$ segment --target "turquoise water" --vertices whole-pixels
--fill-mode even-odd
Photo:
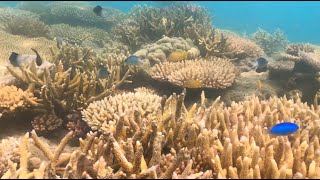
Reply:
[[[242,1],[238,2],[236,1],[232,2],[216,1],[209,2],[199,1],[193,1],[193,3],[206,7],[210,13],[214,16],[213,23],[216,27],[228,29],[243,34],[251,34],[256,31],[258,27],[266,30],[272,32],[279,28],[286,34],[289,41],[294,42],[307,42],[320,45],[320,38],[319,34],[320,26],[318,22],[320,18],[320,2],[304,1],[305,2],[293,1]],[[89,3],[117,8],[125,12],[129,12],[134,5],[141,4],[145,4],[153,6],[164,6],[168,4],[167,2],[159,1],[160,2],[150,1],[93,1]],[[12,1],[14,2],[4,1],[0,2],[0,6],[9,6],[14,7],[21,1]]]
[[[257,29],[259,27],[273,33],[279,27],[287,36],[289,41],[294,42],[307,42],[320,45],[320,25],[318,21],[320,18],[320,2],[306,1],[302,2],[296,1],[235,1],[210,1],[206,2],[202,1],[198,2],[193,0],[193,3],[206,7],[209,12],[214,16],[213,23],[216,27],[228,29],[241,33],[250,34],[254,33]],[[164,5],[159,2],[142,1],[114,2],[116,1],[110,2],[96,1],[93,3],[107,5],[118,8],[128,13],[131,7],[137,4],[145,4],[157,6]]]

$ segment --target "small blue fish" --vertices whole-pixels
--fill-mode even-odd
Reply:
[[[254,68],[256,68],[256,72],[258,73],[267,71],[268,60],[266,58],[262,57],[261,57],[256,60],[256,64],[255,64]]]
[[[110,73],[106,67],[104,65],[100,64],[99,66],[98,64],[97,76],[98,78],[103,79],[107,78],[110,74]]]
[[[125,61],[125,63],[128,65],[139,65],[143,63],[142,59],[140,57],[133,55],[129,56]]]
[[[295,132],[299,129],[299,126],[297,124],[289,122],[285,122],[277,124],[276,125],[272,127],[269,131],[270,133],[278,136],[286,136],[291,134]]]

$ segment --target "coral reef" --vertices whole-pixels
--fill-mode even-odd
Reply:
[[[270,55],[285,49],[288,43],[288,41],[286,37],[283,32],[279,29],[278,29],[272,34],[270,34],[266,31],[260,28],[258,28],[258,29],[256,32],[251,35],[251,39],[259,45],[264,51],[267,55]]]
[[[14,35],[20,35],[28,37],[44,37],[48,38],[49,36],[49,27],[46,25],[41,21],[32,17],[26,16],[17,16],[15,17],[14,17],[4,25],[4,31]]]
[[[64,45],[57,51],[52,51],[54,57],[51,61],[53,62],[54,66],[45,70],[41,73],[37,72],[34,61],[28,66],[26,68],[14,69],[8,66],[8,69],[13,76],[22,84],[33,87],[33,92],[37,93],[41,105],[37,112],[39,112],[52,115],[62,119],[68,114],[74,110],[85,108],[90,103],[97,100],[102,99],[112,93],[122,84],[128,82],[126,79],[129,76],[130,70],[122,74],[120,66],[112,66],[108,67],[110,74],[109,78],[103,79],[98,78],[96,73],[98,66],[102,61],[92,49],[79,47],[76,46]],[[54,120],[52,121],[55,123],[58,121]]]
[[[164,36],[173,37],[179,37],[188,38],[187,32],[189,28],[198,27],[211,27],[211,17],[207,11],[203,8],[189,3],[180,2],[182,3],[177,4],[164,8],[160,8],[144,6],[134,6],[127,16],[127,17],[118,24],[113,27],[112,31],[115,36],[123,43],[129,46],[134,52],[140,49],[142,45],[158,40]]]
[[[18,109],[22,110],[24,109],[25,110],[32,106],[37,106],[38,104],[38,100],[34,95],[33,93],[28,91],[24,91],[21,89],[14,86],[0,86],[0,113],[3,114],[7,112],[13,112]]]
[[[95,43],[100,47],[102,47],[106,42],[111,40],[110,39],[109,34],[105,31],[101,29],[95,28],[90,28],[78,26],[74,27],[67,24],[55,24],[51,26],[50,30],[52,38],[53,37],[58,37],[63,39],[67,42],[71,44],[76,44],[80,45],[85,41],[90,41]]]
[[[15,163],[19,162],[20,155],[19,148],[19,139],[12,137],[8,137],[6,138],[1,140],[0,145],[0,176],[4,175],[4,173],[8,170],[9,170],[8,160],[9,160]]]
[[[205,59],[187,60],[180,62],[175,63],[167,62],[160,64],[155,65],[151,70],[150,74],[152,78],[162,81],[167,81],[178,86],[190,88],[206,88],[223,89],[228,87],[232,85],[235,79],[238,72],[236,68],[230,61],[226,59],[216,58],[207,58]]]
[[[13,51],[19,54],[29,54],[34,55],[34,52],[30,49],[32,48],[37,50],[43,59],[48,61],[53,58],[51,52],[50,47],[52,47],[55,51],[56,49],[56,42],[54,41],[49,40],[43,37],[37,38],[28,38],[16,35],[14,35],[4,32],[0,31],[0,51],[1,49],[0,58],[0,65],[5,65],[8,63],[8,59]]]
[[[126,93],[118,94],[114,96],[107,97],[102,100],[93,102],[94,103],[89,104],[87,108],[82,111],[83,118],[93,130],[98,130],[106,134],[110,132],[114,133],[119,126],[128,126],[126,132],[128,134],[134,135],[136,127],[149,126],[152,121],[156,120],[157,117],[156,114],[159,108],[161,99],[162,98],[148,91],[139,90],[134,93]],[[138,116],[136,114],[142,118],[138,121],[133,121],[134,116]],[[144,123],[146,124],[141,124],[141,119],[145,119],[148,121]],[[130,116],[131,117],[124,117],[123,114]]]
[[[232,104],[228,107],[224,107],[219,98],[209,105],[207,100],[202,93],[200,105],[194,104],[189,110],[183,105],[184,94],[174,95],[163,101],[162,109],[157,116],[163,121],[154,121],[155,125],[151,126],[147,129],[141,127],[132,138],[126,136],[125,129],[126,120],[117,124],[116,132],[98,137],[96,133],[91,133],[84,139],[80,139],[80,147],[71,153],[62,153],[66,145],[72,138],[71,132],[64,137],[54,152],[50,150],[47,144],[39,139],[35,132],[31,132],[31,136],[36,146],[48,157],[38,167],[28,170],[28,142],[29,132],[24,136],[20,144],[20,168],[14,163],[10,163],[10,168],[2,177],[21,178],[25,177],[34,178],[149,178],[293,178],[320,178],[318,160],[319,139],[319,108],[317,104],[311,107],[301,101],[299,97],[294,100],[274,97],[267,100],[261,100],[254,96],[242,102]],[[264,131],[278,122],[296,122],[301,129],[290,137],[274,137]],[[141,117],[137,116],[133,120]]]
[[[200,53],[196,46],[195,47],[190,39],[185,40],[181,37],[178,38],[174,37],[170,38],[166,36],[161,39],[157,41],[154,43],[146,45],[140,50],[134,53],[134,55],[139,56],[142,60],[146,61],[152,66],[159,63],[168,61],[175,62],[180,61],[186,59],[193,59],[199,56],[201,54]],[[179,53],[179,54],[175,56],[171,53]],[[179,57],[181,56],[185,56],[183,58]]]
[[[237,35],[234,33],[228,33],[224,32],[224,35],[227,40],[228,44],[226,48],[226,52],[234,52],[230,54],[226,57],[233,59],[243,59],[249,57],[259,57],[263,55],[264,51],[264,50],[259,47],[256,43],[248,39],[246,39]]]
[[[12,19],[22,17],[27,17],[34,20],[39,19],[39,15],[35,13],[33,13],[29,11],[23,10],[12,8],[0,8],[0,25],[1,29],[3,29],[5,24],[11,21]]]
[[[48,9],[46,12],[41,14],[41,19],[48,24],[56,24],[63,23],[68,24],[72,26],[77,26],[94,27],[109,30],[112,26],[114,24],[121,19],[123,15],[119,10],[109,7],[104,7],[104,16],[96,16],[92,11],[93,7],[92,5],[80,4],[77,2],[52,2],[45,7]]]
[[[46,134],[52,131],[57,129],[58,128],[62,125],[62,119],[61,119],[54,115],[50,114],[43,114],[36,116],[31,122],[31,123],[35,131],[39,133],[43,133]]]
[[[288,44],[288,45],[285,50],[286,53],[293,56],[299,56],[299,52],[302,51],[306,52],[307,53],[313,53],[315,52],[315,48],[310,45],[311,44],[305,43],[292,43]]]

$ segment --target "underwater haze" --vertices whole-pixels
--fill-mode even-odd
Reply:
[[[320,179],[320,69],[319,2],[264,2],[144,1],[18,1],[14,2],[0,2],[0,179],[181,179]]]

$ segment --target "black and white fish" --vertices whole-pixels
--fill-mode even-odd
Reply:
[[[36,55],[23,54],[19,54],[15,52],[12,52],[9,58],[11,64],[15,67],[22,67],[24,64],[29,63],[30,59],[35,61],[38,66],[41,66],[43,62],[43,61],[39,54],[35,49],[32,48],[30,49],[36,53]]]

